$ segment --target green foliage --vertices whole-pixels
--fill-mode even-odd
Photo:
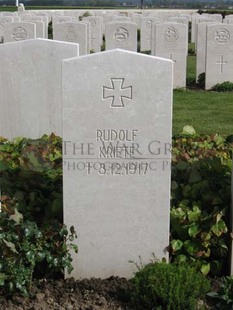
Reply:
[[[187,58],[187,67],[186,82],[187,86],[191,88],[196,87],[196,57],[194,55],[192,56],[189,55]],[[189,44],[190,48],[194,48],[190,42]]]
[[[171,237],[170,252],[172,261],[196,262],[203,274],[219,274],[224,271],[223,267],[227,259],[229,234],[227,230],[231,195],[230,191],[232,162],[231,157],[231,139],[226,140],[218,135],[198,135],[192,126],[185,126],[182,135],[175,136],[173,140],[171,203]],[[19,202],[18,211],[22,213],[25,221],[36,222],[38,228],[56,218],[62,224],[62,148],[61,139],[52,134],[51,136],[44,136],[40,139],[35,140],[22,138],[11,141],[0,139],[0,166],[2,190],[3,194]]]
[[[197,84],[198,84],[200,88],[204,89],[205,87],[205,73],[204,72],[202,73],[198,76],[198,79]]]
[[[52,21],[50,21],[48,25],[48,39],[51,39],[52,41],[53,37],[53,30]]]
[[[180,265],[155,262],[147,265],[136,273],[132,281],[133,286],[132,291],[132,298],[134,303],[135,309],[152,310],[150,309],[173,310],[193,310],[197,308],[197,304],[199,299],[203,298],[210,288],[210,285],[207,279],[205,278],[194,268],[185,264]]]
[[[15,6],[0,6],[0,12],[3,11],[3,12],[6,11],[12,12],[17,11],[17,7]]]
[[[79,20],[82,21],[83,19],[83,18],[91,16],[90,12],[87,11],[84,13],[80,16],[79,15]]]
[[[196,81],[195,77],[187,77],[186,80],[186,86],[190,88],[195,88],[196,86]]]
[[[218,92],[232,92],[233,90],[233,83],[231,82],[227,81],[225,82],[216,84],[216,85],[212,87],[212,90]]]
[[[40,229],[35,222],[24,219],[22,214],[18,212],[18,206],[14,201],[3,195],[2,202],[2,210],[0,214],[0,285],[6,294],[12,295],[17,291],[26,296],[30,293],[33,275],[37,267],[44,262],[46,262],[47,270],[54,273],[61,272],[66,268],[69,274],[72,270],[70,250],[77,252],[77,247],[73,244],[67,242],[72,242],[76,235],[72,226],[69,233],[65,225],[61,225],[57,223],[53,223]]]
[[[188,55],[191,56],[195,56],[196,54],[195,47],[195,43],[189,43],[188,48]]]
[[[216,292],[211,292],[207,294],[210,297],[217,301],[216,308],[217,309],[226,310],[233,309],[233,277],[228,276],[223,278],[218,291]]]
[[[195,50],[192,48],[188,48],[188,55],[193,56],[197,55],[196,54]]]
[[[151,55],[151,50],[147,50],[143,51],[140,51],[140,53],[148,55]]]
[[[62,144],[61,139],[52,134],[51,136],[44,135],[41,139],[36,140],[23,138],[18,138],[12,141],[8,141],[0,140],[0,170],[1,176],[0,180],[2,193],[20,202],[19,207],[19,211],[23,214],[25,219],[36,222],[40,226],[45,223],[49,223],[51,219],[57,219],[62,223],[62,164],[62,152],[61,148]]]
[[[228,250],[228,227],[229,210],[231,199],[230,189],[232,164],[231,155],[231,145],[226,142],[224,138],[218,135],[208,136],[189,135],[186,131],[183,135],[175,138],[173,144],[173,156],[172,179],[171,193],[172,197],[171,206],[171,239],[170,248],[172,261],[185,262],[196,262],[199,268],[204,275],[210,273],[214,275],[219,274],[224,271],[223,267],[226,262]]]

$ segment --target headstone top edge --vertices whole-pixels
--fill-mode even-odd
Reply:
[[[173,64],[173,61],[169,59],[161,57],[149,55],[144,54],[136,52],[117,48],[118,49],[114,49],[100,52],[92,54],[84,55],[67,59],[66,59],[61,62],[65,63],[72,62],[79,60],[81,61],[81,60],[85,58],[104,57],[104,55],[111,54],[118,54],[131,55],[138,58],[150,59],[152,60],[163,61],[168,63]]]
[[[21,41],[9,42],[7,42],[1,45],[0,46],[1,47],[12,45],[22,44],[25,45],[30,45],[32,43],[40,43],[38,42],[48,43],[52,45],[58,44],[62,45],[66,45],[79,46],[79,44],[70,42],[65,42],[56,40],[52,40],[44,38],[36,38],[34,39],[29,39]]]
[[[123,21],[119,20],[114,20],[116,21],[111,21],[106,23],[106,25],[110,25],[114,24],[115,26],[115,24],[126,25],[136,25],[137,27],[137,24],[135,22],[122,20]]]

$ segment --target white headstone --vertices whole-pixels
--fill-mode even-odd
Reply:
[[[213,19],[209,18],[205,18],[203,17],[201,18],[197,18],[195,22],[196,22],[195,31],[195,48],[197,44],[197,30],[198,24],[203,23],[218,23]]]
[[[10,12],[4,11],[6,12],[1,12],[1,16],[7,17],[8,16],[9,17],[16,16],[17,13],[15,12]]]
[[[5,24],[4,29],[4,43],[9,42],[22,41],[36,38],[36,26],[34,23],[24,22],[19,22],[17,23],[9,23]]]
[[[169,20],[170,22],[174,22],[184,24],[188,26],[189,24],[189,19],[187,17],[183,17],[177,16],[175,17],[170,17]]]
[[[92,50],[95,52],[99,52],[101,51],[101,47],[103,43],[103,19],[100,17],[91,16],[84,19],[85,20],[87,20],[90,24],[90,50]]]
[[[223,22],[223,18],[222,14],[210,14],[210,18],[214,19],[215,22],[222,23]]]
[[[139,261],[140,255],[144,263],[148,263],[154,254],[159,259],[168,255],[167,250],[169,239],[170,177],[170,149],[172,126],[172,61],[123,50],[112,50],[70,60],[63,61],[63,161],[64,222],[69,226],[74,225],[78,235],[79,254],[73,256],[74,270],[71,275],[77,278],[118,276],[131,277],[136,267],[128,261]]]
[[[110,22],[112,23],[107,23],[105,27],[105,38],[106,50],[115,49],[115,48],[119,48],[131,51],[137,51],[137,26],[135,23],[127,22]]]
[[[64,16],[53,16],[52,22],[54,27],[55,24],[59,24],[66,23],[74,21],[75,18],[74,17]]]
[[[45,133],[49,134],[53,132],[59,135],[62,135],[61,128],[61,63],[63,59],[74,57],[78,56],[78,45],[74,44],[42,39],[35,39],[18,42],[2,44],[0,47],[0,65],[1,69],[0,82],[0,104],[1,108],[0,119],[0,136],[11,139],[20,136],[35,138],[41,137]]]
[[[141,16],[142,18],[141,14],[132,14],[130,17],[132,22],[137,24],[137,29],[140,29],[141,23]]]
[[[159,20],[158,18],[146,17],[142,17],[141,20],[141,25],[140,46],[140,50],[143,51],[151,51],[152,45],[151,47],[152,37],[152,27],[153,23],[158,22],[159,22]]]
[[[89,21],[87,20],[82,19],[84,20],[81,21],[79,22],[87,25],[87,54],[89,54],[91,49],[91,26]]]
[[[56,40],[68,42],[78,43],[79,45],[79,54],[81,55],[85,55],[89,53],[88,46],[88,25],[82,22],[73,22],[69,23],[55,24],[53,27],[53,38]]]
[[[186,87],[186,66],[187,60],[188,38],[188,28],[186,25],[177,23],[158,23],[153,25],[155,35],[152,37],[155,37],[155,41],[151,44],[155,46],[152,49],[152,54],[161,57],[167,58],[173,60],[174,64],[174,88]]]
[[[201,15],[196,13],[194,13],[193,15],[192,13],[191,22],[191,42],[194,43],[195,43],[196,37],[196,19],[201,17]]]
[[[37,16],[23,16],[22,18],[21,16],[21,21],[25,21],[35,23],[36,25],[36,37],[39,38],[48,38],[48,19],[47,17]],[[38,22],[43,22],[43,24],[37,23]],[[43,25],[43,29],[42,31],[42,27]]]
[[[226,81],[229,81],[233,83],[233,25],[221,24],[214,25],[207,25],[207,36],[206,59],[206,78],[205,85],[206,89],[209,89],[218,83],[222,83]]]
[[[224,24],[233,24],[233,18],[225,18],[223,21]]]
[[[13,22],[20,22],[21,21],[19,16],[14,16],[13,18]]]
[[[205,73],[206,67],[206,51],[207,33],[207,25],[212,24],[210,23],[202,22],[204,23],[198,23],[197,26],[197,30],[196,37],[197,35],[196,44],[196,81],[198,81],[198,78],[201,73]]]
[[[3,43],[4,37],[4,25],[8,23],[12,23],[13,21],[13,17],[5,17],[1,16],[0,19],[0,43]]]

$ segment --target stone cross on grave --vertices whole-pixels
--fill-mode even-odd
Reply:
[[[110,108],[111,107],[124,107],[124,99],[127,99],[132,100],[132,86],[127,87],[123,87],[124,82],[124,78],[112,78],[110,79],[111,87],[109,87],[103,86],[103,99],[111,98],[112,100]]]
[[[217,63],[216,64],[220,65],[220,74],[224,73],[223,72],[223,65],[226,65],[227,63],[227,61],[223,61],[223,57],[225,56],[221,55],[220,58],[220,60],[215,62]]]

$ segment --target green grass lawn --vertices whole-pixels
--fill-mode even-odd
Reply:
[[[233,134],[233,93],[220,93],[208,91],[184,90],[182,91],[176,90],[174,91],[173,106],[173,135],[177,134],[182,132],[182,128],[186,125],[192,125],[198,133],[209,134],[218,133],[222,135],[228,135]]]
[[[181,133],[182,129],[185,125],[192,125],[198,133],[209,134],[218,133],[222,135],[228,135],[233,134],[233,92],[218,93],[218,92],[199,90],[193,90],[188,89],[184,90],[174,90],[173,107],[173,135]],[[188,56],[187,67],[187,79],[191,80],[195,80],[196,76],[196,56]],[[188,47],[194,49],[193,44]]]

